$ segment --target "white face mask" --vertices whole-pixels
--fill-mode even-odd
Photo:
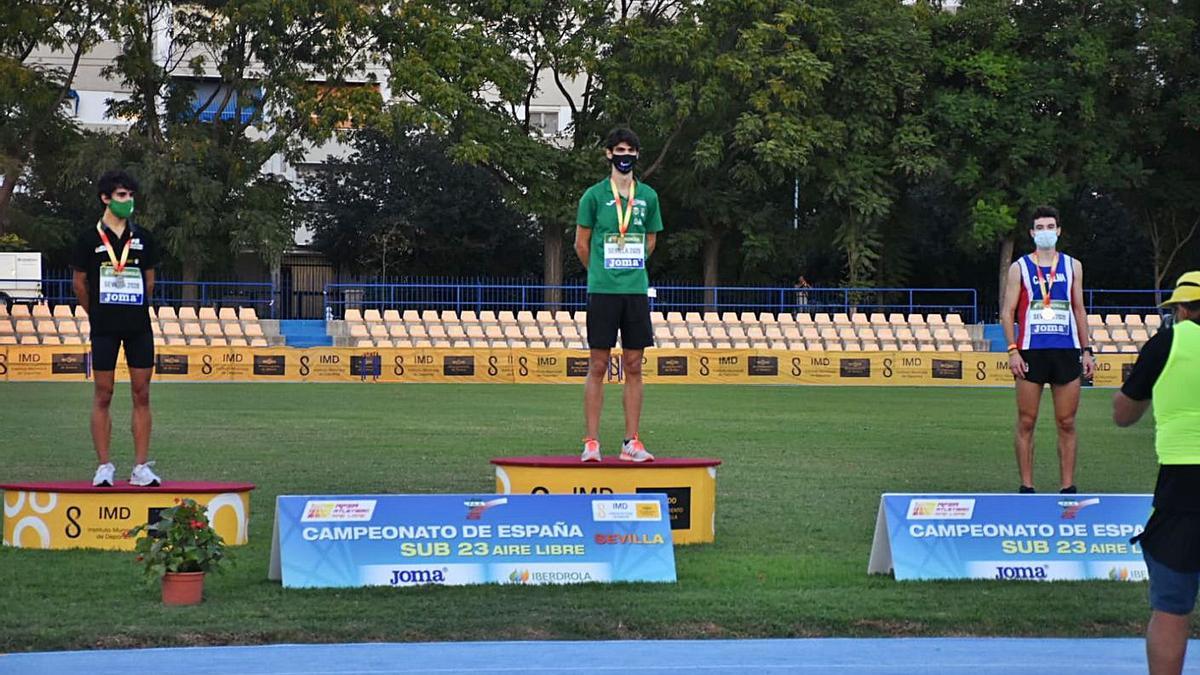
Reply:
[[[1052,248],[1056,245],[1058,238],[1058,234],[1057,230],[1038,230],[1034,232],[1033,238],[1036,246],[1041,249],[1048,249]]]

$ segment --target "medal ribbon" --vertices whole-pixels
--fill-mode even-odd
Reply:
[[[97,230],[111,262],[117,274],[121,274],[125,268],[132,242],[132,236],[126,241],[119,262],[116,256],[115,251],[101,223],[97,222]]]
[[[614,198],[614,202],[617,212],[619,231],[622,242],[632,220],[636,185],[636,181],[630,183],[630,194],[627,208],[623,211],[619,194],[615,180],[610,178],[610,185]]]
[[[1036,256],[1034,257],[1036,276],[1043,295],[1042,303],[1044,308],[1049,309],[1051,306],[1050,292],[1054,283],[1059,256],[1057,252],[1050,268],[1050,272],[1048,280],[1043,277],[1041,267],[1038,263]]]

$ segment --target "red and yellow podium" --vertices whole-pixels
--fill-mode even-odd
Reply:
[[[135,540],[124,536],[127,531],[138,525],[155,520],[159,510],[173,506],[176,499],[190,498],[208,507],[209,518],[216,532],[231,546],[247,543],[250,511],[249,494],[255,486],[249,483],[169,481],[152,488],[131,486],[122,480],[112,487],[98,488],[85,481],[69,482],[21,483],[0,484],[3,495],[3,545],[22,548],[61,549],[84,548],[133,551]]]
[[[598,463],[583,463],[574,457],[548,456],[494,458],[497,493],[503,494],[543,494],[604,493],[624,494],[645,493],[666,493],[668,500],[674,544],[711,543],[715,536],[716,468],[721,460],[710,458],[662,458],[652,462],[641,463],[625,462],[609,457]]]

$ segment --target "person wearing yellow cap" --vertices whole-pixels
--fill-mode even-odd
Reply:
[[[1155,447],[1160,465],[1153,500],[1154,510],[1143,532],[1132,541],[1141,545],[1149,576],[1152,613],[1147,630],[1147,656],[1151,675],[1182,672],[1190,627],[1190,617],[1200,590],[1200,270],[1181,275],[1170,298],[1161,306],[1173,310],[1173,325],[1162,328],[1143,347],[1131,372],[1113,401],[1113,420],[1121,428],[1139,421],[1153,401],[1156,428]]]

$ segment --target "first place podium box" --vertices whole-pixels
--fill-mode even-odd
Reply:
[[[157,520],[158,511],[175,505],[177,499],[190,498],[207,507],[209,519],[217,533],[231,546],[247,543],[250,510],[249,493],[255,486],[250,483],[169,481],[158,487],[137,487],[120,480],[114,487],[94,487],[87,481],[60,482],[0,484],[3,495],[3,545],[16,548],[67,549],[82,548],[133,551],[136,539],[124,536],[133,527]]]
[[[652,462],[637,463],[605,458],[602,462],[584,463],[573,457],[551,456],[494,458],[497,494],[617,494],[662,493],[667,495],[673,544],[712,543],[715,537],[716,469],[722,461],[711,458],[662,458]]]

